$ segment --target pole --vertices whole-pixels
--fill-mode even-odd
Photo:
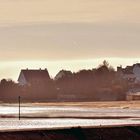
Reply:
[[[19,99],[19,121],[21,117],[20,116],[20,100],[21,98],[20,95],[18,101]]]

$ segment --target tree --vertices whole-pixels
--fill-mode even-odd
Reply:
[[[104,60],[102,64],[99,65],[97,69],[97,73],[102,74],[103,74],[111,72],[115,72],[114,67],[113,69],[113,65],[112,67],[108,62],[109,61]]]

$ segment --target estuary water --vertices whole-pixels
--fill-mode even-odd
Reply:
[[[123,108],[94,108],[82,107],[64,106],[40,106],[28,105],[24,104],[20,109],[21,113],[21,116],[25,117],[40,118],[50,118],[54,117],[59,118],[63,117],[68,118],[72,117],[81,118],[87,118],[104,117],[127,117],[133,117],[140,117],[140,110],[139,108],[135,109]],[[14,117],[18,116],[19,110],[18,104],[9,104],[5,105],[1,105],[0,108],[0,115],[3,116],[14,116]]]
[[[51,106],[27,105],[25,104],[21,106],[21,120],[18,120],[18,116],[19,112],[18,104],[6,104],[0,106],[0,116],[1,114],[0,123],[0,131],[18,131],[42,129],[58,129],[76,127],[82,127],[86,128],[97,127],[115,126],[140,125],[140,109],[119,108],[90,108],[82,107],[62,106]]]

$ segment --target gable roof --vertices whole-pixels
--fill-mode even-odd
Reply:
[[[20,75],[23,74],[25,79],[26,79],[26,81],[30,83],[34,81],[43,81],[41,82],[45,81],[50,80],[50,77],[47,69],[43,70],[39,69],[41,70],[30,70],[26,69],[25,71],[24,69],[22,70],[21,71]]]
[[[57,80],[61,78],[67,76],[65,77],[69,77],[72,76],[72,72],[70,71],[65,70],[61,70],[55,77],[55,80]]]

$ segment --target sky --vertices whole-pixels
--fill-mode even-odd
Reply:
[[[140,0],[76,0],[0,0],[0,79],[5,78],[10,78],[17,80],[21,69],[32,68],[30,69],[48,68],[50,74],[53,78],[57,72],[62,69],[68,69],[73,71],[77,71],[84,68],[87,69],[96,67],[105,59],[109,61],[114,67],[121,64],[124,66],[132,64],[140,61],[140,7]]]

